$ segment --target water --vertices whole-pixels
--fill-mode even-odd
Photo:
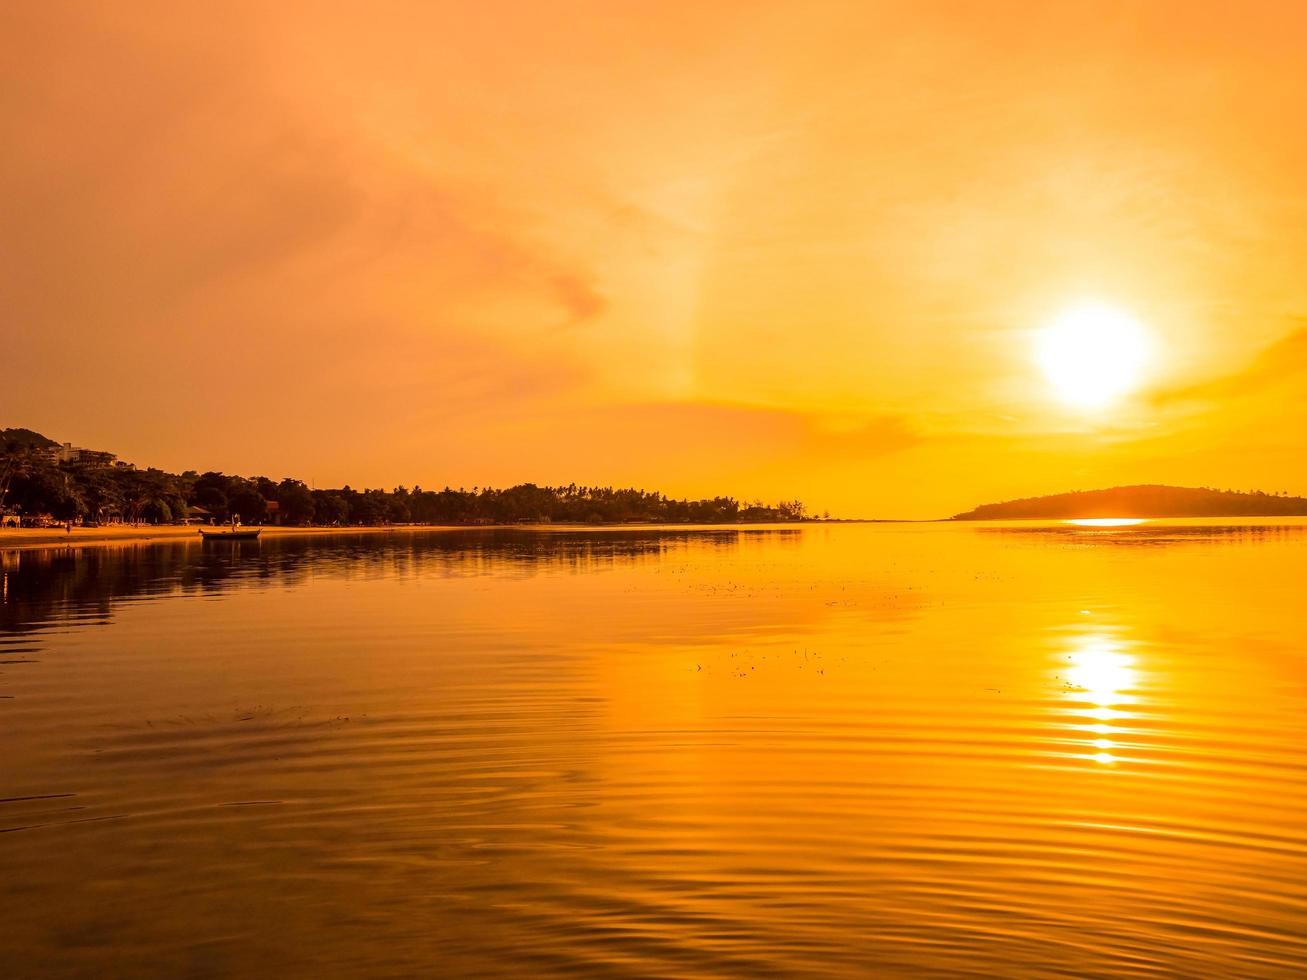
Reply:
[[[179,543],[4,553],[0,630],[0,969],[8,976],[464,975],[729,976],[1301,976],[1307,964],[1307,631],[1302,614],[1307,524],[1188,522],[1115,528],[1017,525],[868,525],[716,530],[479,531],[284,539],[218,547]]]

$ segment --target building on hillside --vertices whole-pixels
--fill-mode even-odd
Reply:
[[[28,454],[32,457],[43,462],[53,464],[57,464],[61,458],[62,448],[57,445],[51,445],[49,446],[32,446],[27,449]]]
[[[57,451],[57,458],[59,462],[94,467],[106,467],[114,465],[117,459],[116,454],[103,451],[75,447],[70,443],[65,442]]]

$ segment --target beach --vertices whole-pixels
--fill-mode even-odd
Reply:
[[[776,526],[793,528],[801,525],[791,522],[782,523],[741,521],[739,522],[706,524],[684,523],[626,523],[614,524],[526,523],[438,525],[412,524],[329,526],[262,526],[261,539],[279,537],[376,534],[407,535],[440,532],[502,529],[512,528],[542,532],[599,531],[615,532],[648,529],[669,530],[755,528]],[[0,551],[37,547],[80,546],[171,540],[175,541],[200,540],[199,526],[159,525],[140,524],[97,527],[74,527],[70,535],[63,527],[43,528],[0,528]]]
[[[165,540],[200,540],[197,525],[116,525],[100,527],[73,527],[71,534],[62,527],[46,528],[0,528],[0,550],[61,545],[73,546]],[[449,526],[421,525],[373,525],[369,526],[264,526],[261,536],[266,538],[305,535],[404,533],[454,530]]]

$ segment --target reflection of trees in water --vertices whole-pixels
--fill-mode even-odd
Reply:
[[[38,627],[50,620],[74,616],[81,620],[107,619],[112,601],[124,597],[158,594],[176,590],[185,564],[186,549],[177,547],[151,548],[142,544],[82,549],[69,548],[24,550],[0,554],[0,630],[11,631]]]
[[[0,553],[0,632],[14,632],[38,629],[72,619],[87,622],[108,620],[114,601],[172,595],[206,593],[267,584],[292,585],[311,575],[364,579],[403,578],[421,573],[446,577],[487,575],[528,577],[542,571],[584,573],[661,560],[694,548],[722,551],[738,548],[742,539],[796,539],[800,529],[654,529],[544,532],[496,528],[392,535],[345,535],[289,537],[250,542],[141,544],[23,550]]]
[[[984,534],[993,534],[1036,539],[1065,539],[1066,544],[1100,546],[1160,546],[1190,544],[1219,544],[1234,545],[1288,541],[1302,536],[1307,530],[1307,523],[1230,524],[1226,525],[1169,525],[1161,523],[1147,523],[1132,526],[1116,527],[1092,527],[1068,524],[1033,524],[1029,526],[978,526],[971,529]]]

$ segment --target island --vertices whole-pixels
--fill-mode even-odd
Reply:
[[[1205,487],[1196,488],[1148,484],[1084,491],[1078,491],[985,504],[950,518],[959,521],[1032,519],[1070,519],[1307,516],[1307,498],[1280,492],[1219,490]]]

